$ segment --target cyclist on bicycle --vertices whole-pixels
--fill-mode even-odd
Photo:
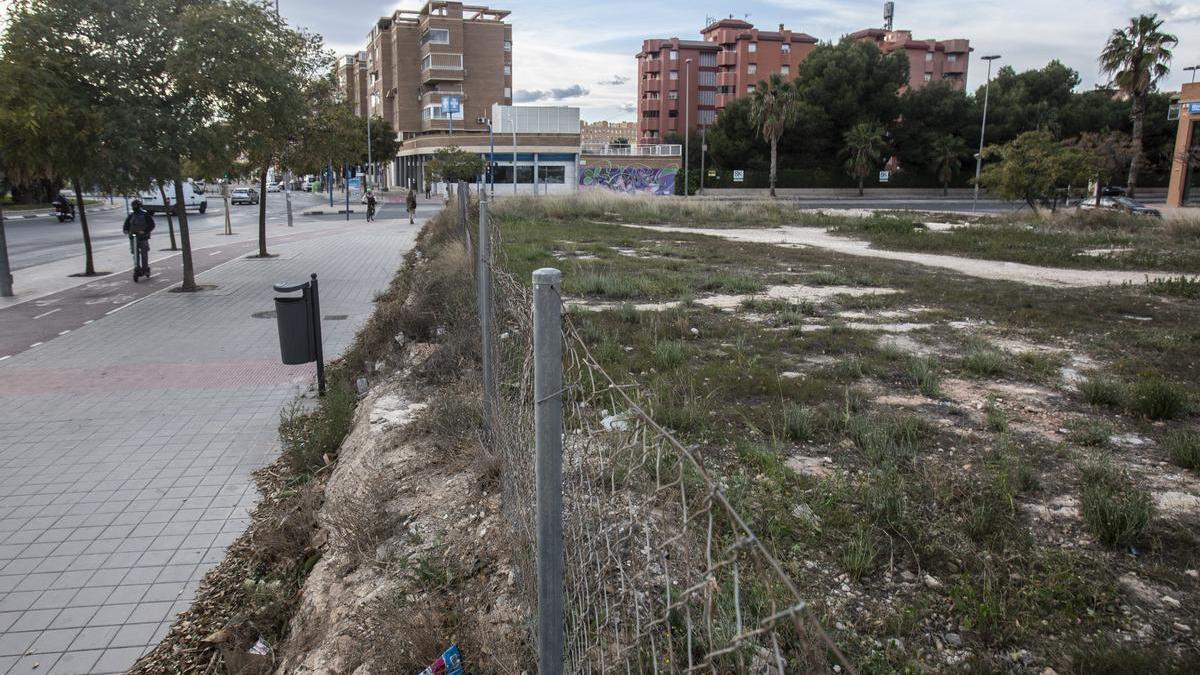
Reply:
[[[136,259],[137,263],[134,270],[135,281],[141,276],[149,277],[150,273],[148,257],[150,246],[149,244],[151,233],[155,227],[154,219],[150,213],[144,210],[141,200],[135,198],[131,203],[132,210],[124,222],[123,231],[126,235],[136,240]]]
[[[367,222],[373,222],[376,210],[376,205],[377,201],[374,192],[368,191],[366,195],[367,213]]]

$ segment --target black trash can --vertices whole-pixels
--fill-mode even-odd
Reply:
[[[316,350],[312,334],[311,312],[309,303],[305,297],[275,297],[275,305],[282,360],[285,365],[297,365],[315,361],[317,357]]]

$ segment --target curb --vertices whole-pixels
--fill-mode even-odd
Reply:
[[[23,219],[46,218],[52,218],[56,217],[56,212],[47,212],[28,214],[14,215],[10,215],[6,212],[4,215],[4,221]],[[123,204],[116,204],[118,205],[99,207],[91,207],[87,208],[87,213],[101,213],[109,211],[116,210],[123,208]]]
[[[302,212],[301,215],[309,216],[310,215],[342,215],[358,213],[355,209],[342,209],[340,210],[307,210]]]

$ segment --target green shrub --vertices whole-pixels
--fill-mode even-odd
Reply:
[[[1187,407],[1187,393],[1181,386],[1157,376],[1142,377],[1135,382],[1130,391],[1128,404],[1131,411],[1153,420],[1172,419],[1184,413]]]
[[[1103,447],[1108,443],[1115,430],[1114,425],[1105,420],[1083,417],[1078,417],[1069,421],[1066,426],[1068,440],[1076,444],[1089,447]]]
[[[988,428],[997,433],[1003,433],[1007,431],[1009,426],[1008,416],[1004,410],[995,404],[994,400],[989,400],[986,410],[986,419]]]
[[[851,579],[858,580],[869,574],[874,569],[878,551],[878,547],[873,532],[867,527],[860,524],[855,530],[840,552],[839,557],[842,568]]]
[[[941,370],[937,359],[932,357],[913,357],[909,362],[906,369],[907,374],[912,384],[917,387],[920,392],[932,398],[940,397]]]
[[[1188,277],[1184,274],[1177,277],[1157,278],[1147,281],[1146,287],[1152,294],[1193,299],[1200,298],[1200,276]]]
[[[1179,467],[1196,471],[1200,471],[1200,432],[1186,429],[1178,429],[1168,434],[1165,441],[1166,448],[1171,461]]]
[[[1079,391],[1084,401],[1092,405],[1118,407],[1123,405],[1126,397],[1126,385],[1118,379],[1104,374],[1096,373],[1079,382]]]
[[[656,368],[662,371],[666,371],[675,370],[685,362],[686,358],[686,352],[683,343],[676,341],[658,341],[653,348],[652,359]]]
[[[326,395],[320,399],[317,408],[305,412],[298,404],[290,407],[282,413],[279,429],[282,450],[293,473],[303,477],[324,466],[326,457],[335,458],[342,442],[352,426],[357,399],[356,395],[347,379],[337,375],[336,371],[330,377]]]
[[[796,404],[789,404],[784,411],[783,417],[784,431],[789,439],[800,442],[811,440],[814,435],[814,415],[812,411]]]
[[[999,375],[1005,372],[1007,368],[1007,362],[1010,356],[994,348],[977,346],[971,348],[963,358],[961,364],[964,370],[975,375],[985,377]]]
[[[1104,545],[1116,549],[1123,548],[1137,541],[1148,529],[1154,513],[1153,501],[1148,493],[1134,485],[1131,479],[1114,468],[1110,462],[1102,459],[1092,461],[1081,467],[1082,486],[1081,509],[1084,522],[1090,532]]]
[[[928,431],[928,426],[922,418],[910,415],[882,414],[871,417],[855,417],[850,420],[849,431],[853,441],[872,464],[877,466],[910,460],[915,456],[918,443]]]

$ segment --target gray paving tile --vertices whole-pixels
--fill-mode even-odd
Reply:
[[[52,675],[75,675],[93,672],[93,666],[103,653],[101,649],[73,651],[62,654],[54,666]]]
[[[27,632],[12,632],[10,631],[0,635],[0,656],[16,656],[23,655],[40,633],[35,631]]]
[[[82,629],[80,633],[70,645],[68,650],[75,651],[97,649],[103,649],[107,647],[113,636],[117,633],[119,626],[114,625],[112,626],[89,626]]]
[[[109,648],[141,646],[151,645],[153,637],[159,626],[157,619],[154,623],[127,623],[120,628],[110,644]]]
[[[30,649],[34,654],[47,654],[61,652],[65,652],[81,631],[81,628],[62,628],[60,629],[52,629],[43,631],[33,644]]]
[[[92,671],[96,673],[103,673],[122,672],[127,669],[146,651],[146,647],[122,647],[124,648],[107,649],[92,667]]]
[[[52,628],[82,628],[88,626],[90,621],[97,611],[97,607],[68,607],[61,610],[49,627]]]
[[[128,604],[108,604],[100,607],[90,619],[89,626],[119,626],[125,624],[130,615],[138,605],[130,603]]]
[[[14,632],[43,630],[47,628],[58,614],[60,613],[61,609],[48,609],[34,610],[30,609],[23,613],[20,617],[8,630]]]

